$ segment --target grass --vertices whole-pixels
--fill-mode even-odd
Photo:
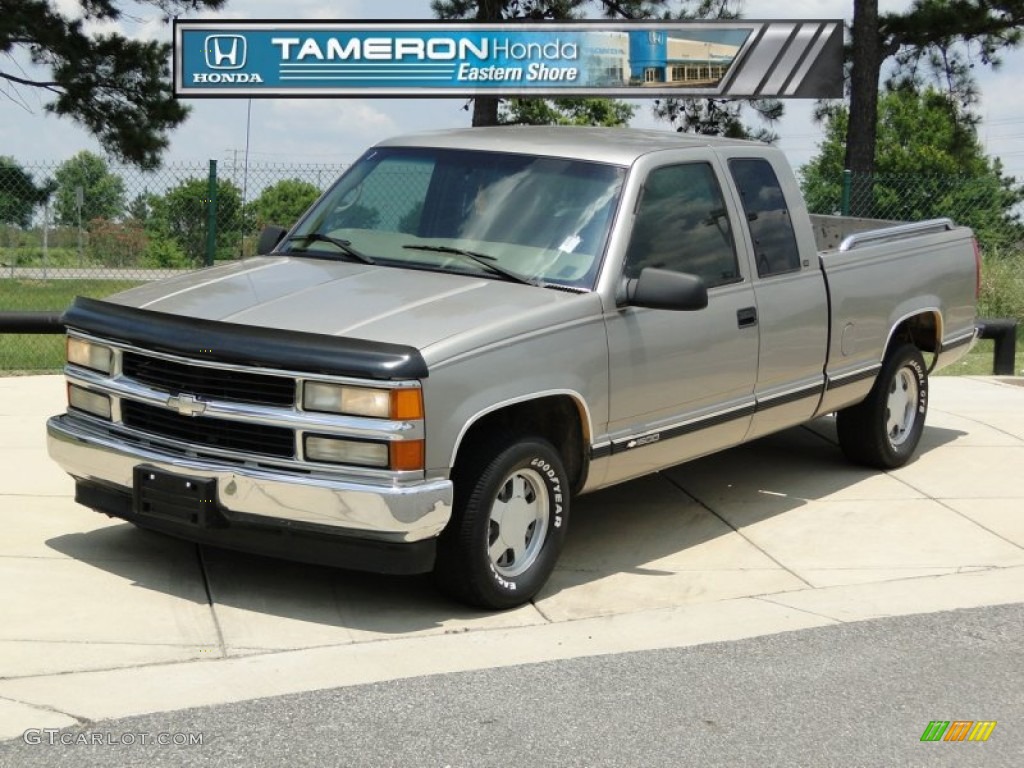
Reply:
[[[84,254],[81,260],[76,248],[56,247],[49,247],[45,261],[43,257],[43,252],[41,248],[26,248],[0,248],[0,264],[5,266],[30,267],[42,268],[44,265],[51,269],[87,267],[96,267],[91,258]]]
[[[67,308],[75,297],[80,295],[95,298],[101,298],[137,285],[137,281],[109,280],[40,280],[0,279],[0,311],[62,311]],[[12,334],[0,334],[0,372],[6,375],[57,371],[62,368],[64,361],[64,348],[63,337],[58,335]]]
[[[982,282],[978,310],[978,317],[997,318],[1016,318],[1019,322],[1017,333],[1017,356],[1013,372],[1017,375],[1022,374],[1021,351],[1024,347],[1024,250],[1014,250],[1006,252],[990,252],[985,255],[982,271]],[[994,340],[981,340],[967,357],[942,371],[946,375],[991,375],[993,371],[993,356]]]
[[[943,369],[934,375],[940,376],[961,375],[993,375],[993,360],[994,340],[980,340],[969,354],[958,362]],[[1020,328],[1017,337],[1017,362],[1015,369],[1016,375],[1022,375],[1020,366],[1021,352],[1024,347],[1024,342]]]

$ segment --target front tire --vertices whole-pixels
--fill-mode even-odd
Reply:
[[[867,398],[857,405],[838,412],[836,423],[840,446],[847,458],[856,463],[883,469],[892,469],[905,465],[914,454],[923,432],[928,402],[928,383],[927,370],[921,353],[914,345],[907,343],[894,349],[887,357]]]
[[[452,519],[439,539],[434,575],[438,587],[446,594],[468,604],[489,609],[507,609],[526,603],[543,587],[551,573],[563,546],[568,525],[569,503],[569,484],[561,457],[550,443],[540,438],[528,437],[510,441],[498,441],[468,455],[466,463],[454,472],[455,498]]]

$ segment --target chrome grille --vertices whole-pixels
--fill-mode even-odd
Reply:
[[[287,428],[201,416],[195,417],[183,416],[166,409],[128,400],[121,400],[122,421],[124,425],[155,436],[168,438],[214,448],[242,451],[250,454],[283,458],[295,458],[295,439],[293,430]]]
[[[290,407],[295,403],[296,383],[294,379],[285,377],[192,365],[130,352],[124,352],[122,370],[125,375],[145,384],[175,394],[187,393],[205,399]]]

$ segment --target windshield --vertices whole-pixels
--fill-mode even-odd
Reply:
[[[625,174],[622,168],[598,163],[516,154],[424,148],[380,148],[371,150],[351,167],[321,201],[305,216],[279,251],[300,255],[349,259],[353,249],[380,264],[441,270],[539,284],[592,290]],[[346,242],[347,248],[340,248],[330,240]]]

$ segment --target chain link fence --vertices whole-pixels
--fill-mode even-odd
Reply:
[[[850,215],[867,218],[909,222],[948,217],[958,224],[972,227],[984,252],[994,255],[1018,253],[1024,248],[1024,187],[1013,184],[1013,180],[992,175],[982,177],[902,175],[859,175],[846,172],[838,177],[824,179],[815,177],[804,179],[803,191],[811,213]]]
[[[66,162],[49,164],[20,164],[10,157],[0,157],[0,312],[64,310],[77,295],[99,298],[144,282],[164,278],[223,261],[254,255],[259,231],[268,223],[289,226],[341,174],[344,165],[291,165],[220,163],[169,166],[149,174],[132,167],[109,166],[101,157],[81,152]],[[0,373],[56,370],[62,366],[63,344],[59,337],[0,333]]]
[[[154,173],[110,166],[99,156],[81,153],[64,163],[21,165],[10,158],[0,157],[0,312],[63,310],[77,294],[99,298],[146,281],[159,279],[214,263],[253,256],[259,231],[268,223],[289,226],[344,169],[344,165],[274,165],[231,162],[170,166]],[[981,315],[1021,318],[1024,313],[1024,226],[1021,222],[1024,192],[990,178],[901,176],[857,178],[848,173],[834,179],[805,181],[804,192],[811,212],[844,214],[899,221],[946,217],[976,230],[986,260]],[[56,370],[62,366],[62,340],[56,336],[0,334],[0,373]],[[369,195],[362,202],[384,209],[385,203],[403,199],[401,183],[387,201]],[[395,213],[395,227],[402,228],[404,209]]]

